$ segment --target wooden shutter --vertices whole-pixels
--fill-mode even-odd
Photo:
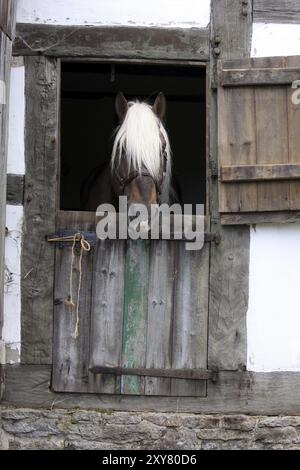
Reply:
[[[300,183],[300,106],[292,103],[292,94],[296,91],[292,87],[292,82],[300,79],[300,57],[278,57],[225,61],[220,64],[219,73],[218,104],[218,147],[219,169],[219,209],[223,223],[241,223],[293,219],[300,218]]]
[[[84,252],[82,263],[82,281],[79,308],[79,337],[74,339],[75,311],[65,303],[68,294],[72,244],[63,242],[56,244],[55,292],[54,307],[54,363],[52,387],[56,391],[119,394],[185,396],[206,396],[206,390],[207,342],[209,242],[199,251],[186,251],[184,241],[152,241],[97,240],[90,252]],[[103,367],[141,369],[178,369],[204,371],[203,379],[199,380],[141,375],[142,376],[93,373]],[[95,231],[95,213],[61,211],[58,215],[58,232]],[[79,252],[74,259],[73,282],[73,298],[76,300],[79,276]]]

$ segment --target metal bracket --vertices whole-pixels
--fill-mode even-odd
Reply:
[[[85,239],[91,246],[95,246],[97,241],[97,236],[95,232],[88,231],[82,230],[62,230],[55,233],[47,235],[46,238],[47,241],[57,243],[59,248],[63,248],[65,246],[69,246],[73,244],[73,241],[72,236],[73,238],[76,233],[79,233],[83,235]],[[65,240],[61,239],[65,238]]]
[[[98,240],[97,236],[95,232],[88,231],[72,230],[64,230],[48,235],[47,234],[46,239],[49,242],[53,242],[57,243],[59,248],[62,248],[66,246],[71,246],[73,242],[72,238],[77,232],[81,233],[84,237],[86,241],[88,241],[91,246],[95,246]],[[209,243],[213,242],[219,244],[221,240],[220,234],[212,232],[205,232],[204,237],[204,242]],[[183,236],[181,240],[174,240],[176,241],[182,241],[186,242],[186,240]],[[64,238],[66,240],[58,240]],[[171,239],[168,241],[172,242],[173,240]]]
[[[118,376],[124,375],[139,376],[144,376],[164,378],[169,378],[189,380],[210,380],[214,382],[217,380],[217,371],[213,370],[201,369],[171,369],[137,368],[117,367],[99,366],[95,366],[88,369],[92,374],[110,374]]]

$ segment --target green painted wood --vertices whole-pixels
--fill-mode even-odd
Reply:
[[[145,367],[146,363],[146,348],[147,328],[148,306],[148,290],[149,268],[149,241],[145,240],[128,240],[127,245],[125,276],[124,320],[123,325],[123,340],[122,367]],[[121,379],[121,392],[124,394],[144,394],[145,384],[145,380],[143,377],[123,376]]]

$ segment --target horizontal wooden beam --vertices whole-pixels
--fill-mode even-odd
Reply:
[[[273,23],[289,23],[300,24],[300,4],[298,0],[253,0],[253,18],[254,22]]]
[[[300,211],[280,211],[276,212],[270,211],[272,212],[263,212],[243,213],[221,214],[221,225],[252,225],[266,223],[278,223],[276,224],[285,223],[293,223],[300,222]]]
[[[291,180],[300,179],[300,164],[266,164],[262,165],[225,165],[220,168],[220,179],[223,183],[260,181],[275,180]]]
[[[120,395],[68,393],[55,393],[51,391],[51,366],[15,365],[6,365],[5,369],[6,383],[2,406],[13,406],[39,408],[64,408],[107,409],[127,411],[144,411],[214,413],[240,413],[272,415],[276,414],[300,414],[300,392],[299,388],[300,378],[300,372],[285,372],[257,373],[238,371],[219,371],[216,382],[207,381],[207,397],[162,397],[140,396],[124,396],[120,401]]]
[[[13,50],[13,55],[47,55],[59,57],[81,57],[127,59],[165,59],[174,61],[181,60],[204,61],[209,60],[209,30],[205,28],[192,28],[188,29],[180,28],[135,27],[121,26],[64,26],[18,23]]]
[[[220,85],[225,87],[227,86],[272,85],[278,85],[291,84],[295,81],[300,79],[300,67],[295,68],[291,67],[282,68],[276,67],[278,68],[247,68],[223,69],[220,74]]]
[[[8,174],[7,177],[7,204],[16,205],[21,205],[23,204],[24,192],[24,175]]]

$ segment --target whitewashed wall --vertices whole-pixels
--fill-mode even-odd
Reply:
[[[18,0],[19,4],[17,12],[17,21],[21,22],[55,24],[74,25],[83,24],[98,25],[102,24],[109,25],[118,24],[129,25],[167,26],[170,27],[204,27],[208,25],[210,13],[210,0],[152,0],[148,1],[136,0],[54,0],[47,1],[42,0]]]
[[[250,267],[250,297],[248,315],[248,366],[250,370],[262,371],[281,370],[300,370],[300,250],[300,223],[276,225],[268,224],[256,226],[251,232]]]
[[[6,362],[18,362],[20,358],[20,313],[21,309],[20,298],[21,252],[22,232],[23,210],[22,206],[7,205],[6,210],[6,221],[7,233],[5,241],[5,265],[4,308],[4,322],[2,336],[6,346]],[[24,128],[25,106],[25,71],[23,62],[18,59],[13,59],[11,74],[10,91],[9,118],[8,155],[7,170],[8,173],[23,175],[25,173],[24,152]]]
[[[2,335],[6,348],[6,362],[10,363],[15,362],[19,362],[20,358],[20,317],[21,305],[20,298],[21,294],[20,289],[20,285],[21,267],[20,263],[22,232],[23,206],[18,206],[8,205],[6,212],[6,225],[8,229],[5,244],[5,267],[4,306],[4,321]]]
[[[268,57],[277,56],[300,55],[300,25],[294,24],[270,24],[258,23],[253,25],[252,52],[252,57]]]
[[[300,289],[300,224],[284,224],[280,225],[268,224],[266,225],[258,225],[251,229],[250,258],[249,307],[247,318],[247,329],[248,369],[255,371],[272,371],[281,370],[300,371],[300,303],[299,299]],[[300,55],[300,25],[284,24],[265,24],[259,23],[253,25],[252,53],[253,57]]]

